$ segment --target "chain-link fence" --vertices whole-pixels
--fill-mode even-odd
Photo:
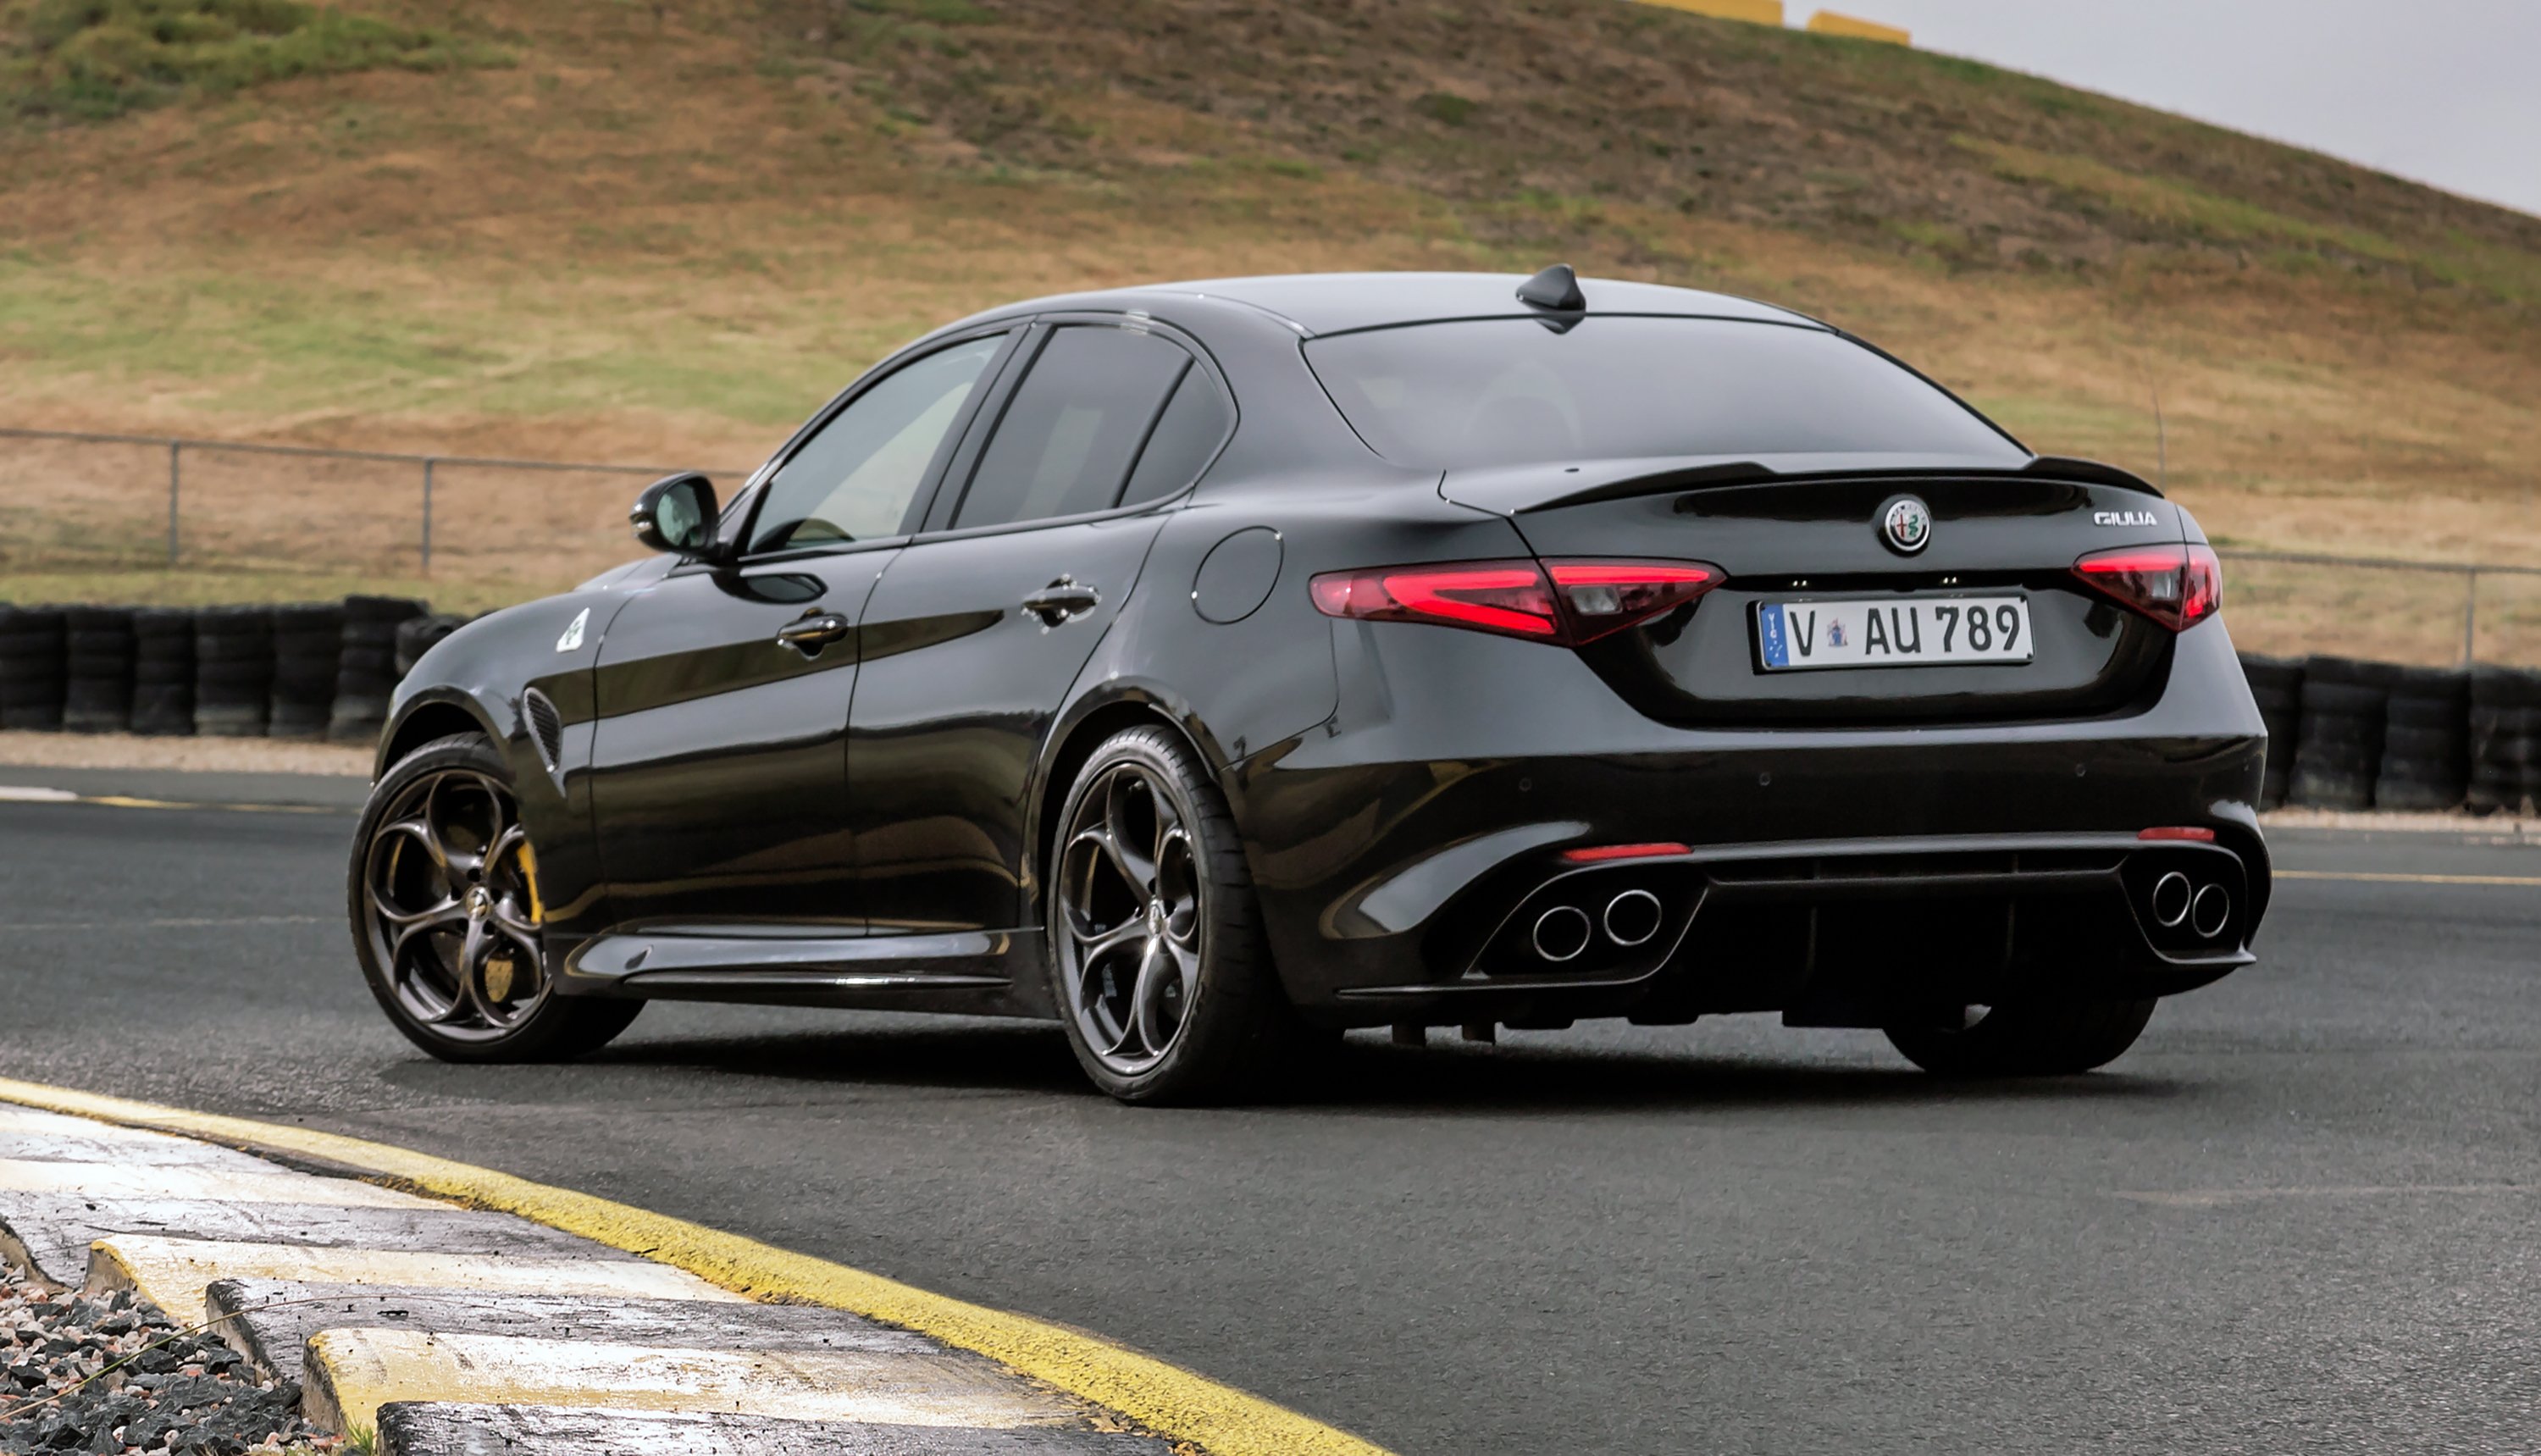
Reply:
[[[670,468],[343,450],[118,434],[0,428],[1,572],[87,573],[175,569],[279,576],[375,573],[465,585],[472,596],[534,596],[582,579],[631,555],[625,512],[642,479],[669,473]]]
[[[528,598],[562,588],[631,556],[624,515],[640,479],[669,473],[667,468],[340,450],[131,435],[0,428],[0,572],[143,572],[171,568],[280,577],[256,595],[288,594],[290,578],[372,573],[424,584],[427,594],[485,602]],[[2541,665],[2541,567],[2415,561],[2226,548],[2226,618],[2242,650],[2289,656],[2323,653],[2432,666],[2475,660]],[[718,473],[728,492],[748,472]]]

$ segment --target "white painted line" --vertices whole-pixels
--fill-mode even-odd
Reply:
[[[644,1261],[467,1255],[116,1235],[94,1243],[87,1290],[96,1295],[132,1287],[182,1324],[199,1323],[205,1316],[205,1292],[209,1283],[222,1278],[268,1278],[313,1283],[748,1303],[746,1298],[671,1266]]]
[[[275,1168],[268,1172],[250,1173],[206,1168],[130,1166],[0,1158],[0,1193],[75,1195],[96,1199],[154,1199],[400,1208],[442,1208],[450,1205],[350,1179],[327,1178]]]
[[[76,792],[56,788],[26,786],[0,785],[0,802],[76,802],[81,797]]]
[[[747,1352],[379,1329],[320,1331],[309,1339],[308,1416],[337,1430],[375,1426],[378,1407],[391,1401],[595,1407],[628,1410],[714,1412],[796,1420],[828,1420],[977,1428],[1083,1425],[1083,1409],[972,1354],[883,1354],[831,1351]]]
[[[2268,1188],[2213,1189],[2164,1191],[2119,1191],[2116,1196],[2136,1201],[2175,1207],[2211,1207],[2282,1200],[2347,1199],[2398,1196],[2488,1196],[2541,1193],[2541,1186],[2505,1184],[2399,1184],[2395,1185],[2302,1186]]]

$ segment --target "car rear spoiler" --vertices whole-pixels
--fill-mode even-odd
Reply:
[[[1517,506],[1512,514],[1526,514],[1635,496],[1783,480],[1847,478],[1905,479],[1944,477],[2050,478],[2077,483],[2109,485],[2160,498],[2162,492],[2141,476],[2109,464],[2069,457],[2037,456],[2017,470],[1921,467],[1905,469],[1815,469],[1788,472],[1755,461],[1720,463],[1643,473],[1598,483]]]

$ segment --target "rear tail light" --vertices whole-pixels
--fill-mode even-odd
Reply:
[[[2084,555],[2073,564],[2073,572],[2089,586],[2177,632],[2217,613],[2220,604],[2221,572],[2215,552],[2201,544],[2117,548]]]
[[[1439,563],[1315,575],[1309,586],[1316,608],[1331,617],[1370,620],[1423,621],[1500,633],[1561,645],[1579,645],[1643,622],[1687,605],[1721,583],[1726,574],[1713,565],[1683,561],[1562,560],[1540,565],[1531,559]]]

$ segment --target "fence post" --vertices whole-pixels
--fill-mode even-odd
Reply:
[[[170,440],[169,445],[169,478],[167,540],[167,557],[172,568],[178,561],[180,549],[181,440]]]
[[[2466,570],[2466,589],[2464,609],[2464,631],[2462,657],[2462,665],[2466,670],[2475,664],[2476,596],[2479,570],[2474,564]]]
[[[431,566],[433,511],[434,459],[427,457],[423,462],[421,512],[420,558],[422,572],[428,574]]]

